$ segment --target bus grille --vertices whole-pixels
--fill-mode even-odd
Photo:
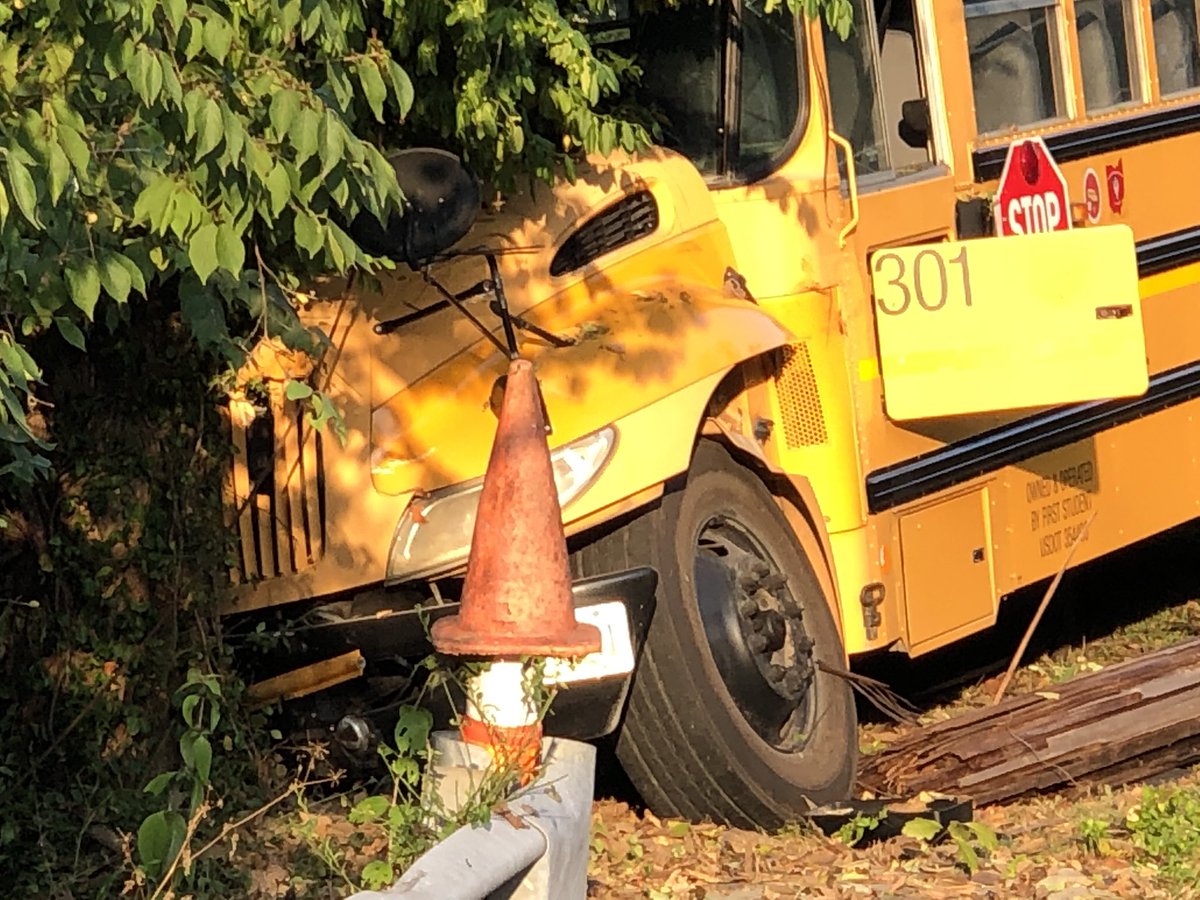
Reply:
[[[824,444],[828,438],[820,395],[806,342],[789,345],[784,350],[784,363],[775,378],[776,387],[779,394],[783,428],[786,445],[789,449]]]
[[[245,427],[230,419],[234,456],[226,491],[227,523],[237,531],[239,551],[232,574],[236,583],[299,572],[313,565],[323,555],[325,534],[321,436],[303,420],[303,415],[297,404],[284,398],[281,384],[269,383],[269,403],[255,407],[255,418]]]
[[[659,223],[658,208],[653,195],[646,191],[639,191],[618,201],[585,223],[566,239],[555,255],[550,266],[550,275],[559,276],[583,267],[603,255],[628,244],[655,231]]]

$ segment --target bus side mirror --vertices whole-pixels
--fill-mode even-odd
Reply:
[[[480,185],[453,153],[433,148],[414,148],[394,154],[390,159],[404,197],[404,212],[391,218],[385,225],[368,213],[360,213],[350,225],[349,234],[367,252],[415,267],[453,246],[468,232],[476,220],[481,204]]]
[[[924,98],[903,101],[901,108],[901,119],[898,125],[898,133],[902,140],[910,147],[916,149],[925,149],[928,145],[930,137],[931,123],[928,101]]]

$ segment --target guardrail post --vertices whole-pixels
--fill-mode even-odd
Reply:
[[[591,811],[594,782],[595,748],[590,744],[558,738],[545,738],[541,744],[543,767],[539,778],[510,797],[505,814],[495,814],[485,826],[461,828],[421,857],[387,890],[358,892],[348,900],[578,900],[586,898]],[[450,801],[467,798],[492,761],[486,749],[463,741],[454,732],[445,731],[432,736],[437,757],[435,787]]]

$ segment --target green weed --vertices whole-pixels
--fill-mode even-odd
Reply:
[[[835,838],[849,846],[856,846],[863,838],[876,829],[883,820],[885,813],[874,815],[859,813],[842,825],[835,833]]]
[[[1106,820],[1089,817],[1085,817],[1078,822],[1079,841],[1087,852],[1094,855],[1106,855],[1111,851],[1110,826]]]
[[[1200,790],[1194,788],[1184,789],[1164,789],[1148,787],[1143,790],[1140,803],[1126,813],[1125,824],[1130,833],[1140,861],[1153,864],[1165,880],[1181,885],[1200,883]]]
[[[926,818],[918,818],[907,821],[901,830],[903,835],[918,839],[924,848],[946,836],[954,843],[958,864],[972,874],[978,869],[981,858],[988,855],[999,846],[999,839],[993,830],[982,822],[975,821],[965,822],[953,821],[944,826],[935,820]]]

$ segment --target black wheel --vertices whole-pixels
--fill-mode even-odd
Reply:
[[[713,819],[741,827],[774,828],[793,820],[813,803],[846,799],[852,786],[857,759],[855,707],[848,683],[817,668],[818,659],[840,667],[843,662],[840,638],[821,584],[783,515],[762,482],[711,441],[701,441],[684,487],[664,497],[661,504],[583,547],[572,557],[577,576],[592,575],[652,564],[660,573],[658,604],[617,743],[617,756],[645,801],[658,815]]]

